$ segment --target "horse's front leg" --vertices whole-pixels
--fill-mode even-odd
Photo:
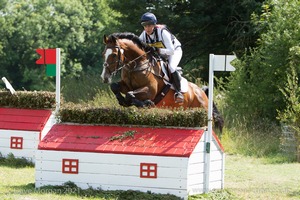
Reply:
[[[122,94],[121,93],[121,83],[119,82],[117,83],[112,83],[110,86],[110,87],[112,91],[115,95],[118,101],[119,105],[126,107],[132,106],[130,105],[132,104],[131,101],[126,100]]]
[[[136,90],[127,92],[126,95],[126,102],[131,102],[131,104],[137,107],[151,107],[155,105],[154,102],[147,98],[147,95],[149,91],[149,89],[148,87],[144,87]],[[139,100],[141,99],[147,99],[145,100]]]

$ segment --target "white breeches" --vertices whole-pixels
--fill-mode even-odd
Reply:
[[[183,52],[182,51],[181,47],[177,47],[175,51],[174,50],[174,54],[169,56],[168,59],[169,65],[169,69],[171,73],[175,72],[176,69],[179,64],[182,57]]]

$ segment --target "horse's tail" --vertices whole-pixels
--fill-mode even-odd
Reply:
[[[222,132],[224,125],[224,120],[215,103],[213,101],[213,116],[214,124],[215,128],[219,129],[221,133],[222,133]],[[208,98],[209,88],[207,86],[203,86],[202,89],[204,91]]]

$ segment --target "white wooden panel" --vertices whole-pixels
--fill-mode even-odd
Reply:
[[[196,174],[188,175],[188,186],[203,184],[204,184],[204,173],[198,173],[200,174]]]
[[[210,188],[211,190],[216,189],[223,189],[222,186],[222,181],[210,181]]]
[[[214,138],[213,139],[213,140],[211,144],[211,151],[220,151],[220,148],[218,146],[218,142],[217,144]]]
[[[211,161],[210,169],[211,171],[215,171],[222,170],[223,166],[223,161],[221,160],[214,160],[216,161]]]
[[[211,171],[210,176],[210,182],[221,181],[222,181],[222,171],[220,170],[216,171]]]
[[[190,164],[188,168],[188,175],[200,173],[204,173],[204,171],[205,163],[192,163],[194,164]],[[211,161],[210,169],[211,171],[215,171],[222,170],[223,164],[222,160],[219,160],[215,161]]]
[[[39,132],[37,131],[28,131],[12,130],[0,130],[0,138],[5,138],[10,139],[11,136],[18,137],[22,137],[27,139],[31,139],[30,138],[35,140],[36,138],[38,141],[39,137]]]
[[[204,141],[202,141],[198,142],[198,143],[193,151],[193,153],[204,153],[205,151],[205,145]]]
[[[23,137],[23,149],[37,149],[38,143],[38,141],[37,140],[25,139]],[[9,139],[7,138],[4,139],[0,138],[0,149],[1,147],[5,148],[9,147],[10,149],[10,137]]]
[[[1,130],[0,137],[0,151],[3,156],[7,156],[10,152],[11,153],[17,158],[21,158],[23,157],[33,162],[35,162],[35,153],[37,149],[38,144],[39,132],[29,131],[14,131],[16,130],[5,131]],[[14,149],[10,148],[11,142],[11,137],[21,137],[23,138],[23,142],[22,149]]]
[[[119,164],[121,163],[125,165],[134,165],[137,163],[160,163],[160,167],[169,167],[171,166],[175,168],[187,168],[188,162],[188,158],[184,157],[168,157],[158,156],[136,155],[121,154],[101,153],[78,152],[62,151],[38,150],[36,154],[36,160],[60,161],[64,158],[74,159],[78,159],[82,162],[87,163],[115,164]]]
[[[56,122],[56,120],[54,112],[52,112],[52,113],[45,125],[42,131],[41,132],[41,140],[42,140],[52,127]]]
[[[5,148],[9,148],[10,150],[11,138],[12,137],[22,137],[23,139],[23,149],[37,149],[38,143],[39,142],[36,138],[36,134],[24,135],[25,136],[21,135],[21,136],[13,134],[6,138],[0,138],[0,149]]]
[[[0,138],[0,149],[3,148],[10,148],[10,138]],[[1,149],[0,151],[1,153]]]
[[[49,184],[58,185],[65,183],[63,182],[72,181],[80,187],[85,186],[86,188],[90,186],[107,190],[120,190],[137,189],[145,192],[148,191],[166,194],[168,193],[176,195],[186,199],[187,197],[187,168],[188,158],[150,156],[111,154],[92,153],[80,152],[69,152],[55,151],[37,150],[36,175],[36,187]],[[158,167],[158,178],[154,179],[139,177],[140,168],[139,164],[143,162],[148,163],[157,163]],[[79,159],[79,174],[61,174],[61,162],[62,158]]]
[[[192,153],[192,154],[189,159],[189,164],[197,163],[201,162],[201,163],[205,161],[205,154],[202,152],[198,152],[196,153]]]
[[[91,184],[87,185],[86,183],[77,183],[77,186],[83,189],[87,189],[87,188],[91,187],[95,189],[110,190],[135,190],[145,192],[150,191],[154,193],[165,194],[172,194],[180,197],[186,200],[187,200],[188,196],[187,191],[186,189],[176,189],[166,188],[150,187],[144,188],[146,187],[132,186],[118,186],[103,184],[102,185],[96,184]],[[58,181],[46,181],[40,182],[42,181],[37,181],[36,180],[35,185],[37,188],[47,185],[63,185],[64,182]],[[75,191],[74,191],[75,193],[77,192]]]
[[[27,138],[27,140],[23,138],[23,149],[37,149],[38,143],[38,141],[34,140],[28,140]],[[10,150],[10,147],[11,143],[10,138],[8,139],[0,139],[0,149],[5,148],[9,148]],[[1,149],[0,151],[1,153]]]
[[[41,171],[36,170],[35,179],[41,181],[59,181],[64,182],[71,181],[75,183],[82,182],[86,182],[88,185],[93,184],[100,184],[115,185],[128,186],[151,187],[156,186],[154,187],[171,188],[177,188],[186,189],[187,183],[186,179],[164,178],[159,178],[154,179],[150,178],[142,178],[135,176],[127,176],[123,175],[123,176],[119,175],[119,176],[107,174],[64,174],[59,172],[55,172]]]
[[[223,158],[223,153],[219,151],[211,151],[211,157],[210,155],[211,161],[222,160]]]
[[[211,171],[215,171],[222,170],[223,163],[222,160],[214,160],[216,161],[211,161],[210,169]]]
[[[33,161],[35,160],[35,151],[37,150],[33,149],[16,149],[4,148],[0,148],[0,151],[2,155],[6,157],[9,153],[12,153],[16,158],[20,158],[23,157]]]
[[[203,183],[201,184],[191,185],[189,186],[187,191],[188,195],[192,195],[201,194],[205,192],[204,189],[204,185]],[[216,189],[222,189],[221,186],[221,181],[213,181],[215,182],[210,182],[210,188],[211,190]]]
[[[109,164],[89,163],[85,163],[80,160],[79,161],[79,173],[88,174],[96,174],[94,173],[100,174],[123,175],[135,176],[139,176],[140,170],[140,166],[138,162],[134,165],[123,165],[122,163],[118,164]],[[159,162],[158,164],[157,177],[164,178],[166,177],[171,178],[186,178],[187,174],[187,168],[173,168],[172,166],[166,167],[162,167]],[[36,164],[36,170],[40,170],[52,172],[61,172],[62,168],[62,162],[60,161],[48,161],[42,160],[44,161],[37,161]]]
[[[188,175],[203,173],[204,173],[204,165],[205,167],[204,163],[193,163],[195,164],[190,164],[188,168]]]
[[[223,153],[222,166],[222,177],[221,188],[224,189],[224,185],[225,175],[225,153]]]
[[[201,183],[201,184],[204,183],[204,173],[200,173],[202,174],[192,174],[188,176],[188,183],[189,187],[191,185],[195,185]],[[222,172],[220,171],[211,171],[210,176],[210,182],[221,181],[222,176]]]
[[[204,193],[204,183],[199,184],[191,185],[189,186],[187,191],[188,195],[193,195],[200,194]]]

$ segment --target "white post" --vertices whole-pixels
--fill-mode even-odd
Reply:
[[[15,94],[16,92],[10,83],[6,78],[7,77],[2,77],[2,81],[4,82],[7,89],[10,90],[11,94]]]
[[[61,65],[60,52],[60,48],[56,48],[56,107],[55,114],[57,114],[60,108],[60,75],[61,67],[60,63]]]
[[[205,185],[204,191],[205,193],[209,192],[210,188],[210,160],[211,162],[210,153],[211,149],[212,133],[212,128],[213,118],[212,114],[213,106],[213,87],[214,69],[213,70],[214,62],[214,54],[210,54],[209,57],[209,94],[208,98],[209,102],[208,107],[208,130],[206,131],[205,144],[205,149],[206,147],[205,154]]]

